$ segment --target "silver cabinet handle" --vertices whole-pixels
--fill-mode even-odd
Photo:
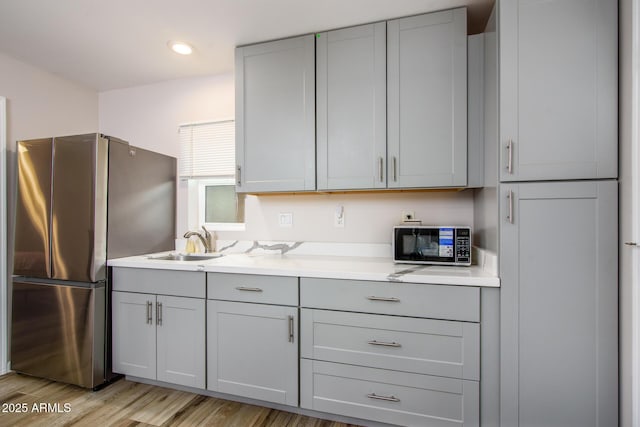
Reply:
[[[639,245],[635,242],[625,242],[624,244],[628,246],[637,246]]]
[[[147,319],[146,323],[148,324],[152,324],[152,303],[151,301],[147,301],[146,306],[146,313]]]
[[[393,160],[393,178],[394,182],[397,182],[397,158],[394,156],[392,160]]]
[[[513,174],[513,141],[511,138],[506,145],[507,155],[507,164],[506,169],[509,174]]]
[[[400,302],[400,299],[395,297],[384,297],[370,296],[365,297],[369,300],[376,301],[398,302]]]
[[[237,173],[236,174],[236,181],[237,185],[241,185],[242,182],[241,177],[241,166],[238,165],[236,169]]]
[[[235,289],[240,291],[259,292],[263,292],[263,289],[255,287],[249,287],[240,286],[235,288]]]
[[[371,399],[381,400],[395,402],[400,402],[400,399],[399,399],[392,395],[390,396],[385,396],[377,395],[374,393],[369,393],[371,394],[367,394],[367,397]]]
[[[289,333],[288,337],[288,341],[292,343],[294,342],[294,316],[290,315],[288,317],[288,329],[289,327],[288,333]]]
[[[394,342],[386,342],[374,340],[370,340],[372,341],[368,341],[368,344],[373,345],[389,347],[401,347],[401,344]]]
[[[514,224],[513,211],[513,191],[509,190],[507,194],[508,204],[508,209],[507,220],[510,224]]]
[[[162,303],[157,301],[156,306],[157,317],[156,321],[157,325],[162,326]]]
[[[379,178],[380,182],[384,182],[384,161],[382,157],[379,157],[378,161],[379,165]]]

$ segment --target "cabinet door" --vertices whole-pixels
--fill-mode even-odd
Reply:
[[[150,379],[156,379],[156,332],[154,307],[156,302],[155,295],[133,293],[127,292],[112,292],[112,310],[113,371],[117,373]]]
[[[501,181],[598,178],[613,178],[617,176],[617,91],[618,37],[617,20],[618,12],[617,1],[603,0],[505,0],[500,2],[499,12],[500,32],[500,105]]]
[[[467,38],[466,9],[456,9],[390,21],[387,25],[388,61],[388,188],[465,186],[467,182]]]
[[[237,188],[238,192],[255,192],[315,190],[315,64],[314,35],[300,37],[236,48],[236,134]]]
[[[386,188],[386,22],[377,23],[327,32],[318,34],[316,40],[317,147],[318,189],[349,189]]]
[[[157,314],[157,379],[164,382],[199,388],[205,388],[205,300],[180,297],[158,296],[156,308]]]
[[[212,390],[256,399],[294,406],[298,406],[298,345],[297,338],[298,308],[257,304],[227,302],[211,300],[207,302],[208,388]]]
[[[500,265],[501,275],[501,424],[505,426],[618,426],[618,350],[617,198],[618,190],[616,181],[584,182],[533,183],[502,186]]]

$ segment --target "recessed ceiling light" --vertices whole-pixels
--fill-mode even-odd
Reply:
[[[176,41],[168,41],[168,46],[175,52],[182,55],[189,55],[193,52],[193,48],[188,44],[184,42]]]

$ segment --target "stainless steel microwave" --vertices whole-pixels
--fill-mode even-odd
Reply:
[[[406,263],[465,266],[471,265],[471,227],[443,226],[400,225],[394,227],[392,242],[395,263]]]

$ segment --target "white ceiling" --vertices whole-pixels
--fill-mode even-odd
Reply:
[[[375,21],[467,5],[469,33],[481,32],[494,0],[123,0],[0,0],[0,52],[99,91],[142,85],[173,79],[226,73],[233,71],[233,50],[235,46]],[[169,40],[185,40],[195,46],[195,53],[188,57],[179,56],[166,48]]]

